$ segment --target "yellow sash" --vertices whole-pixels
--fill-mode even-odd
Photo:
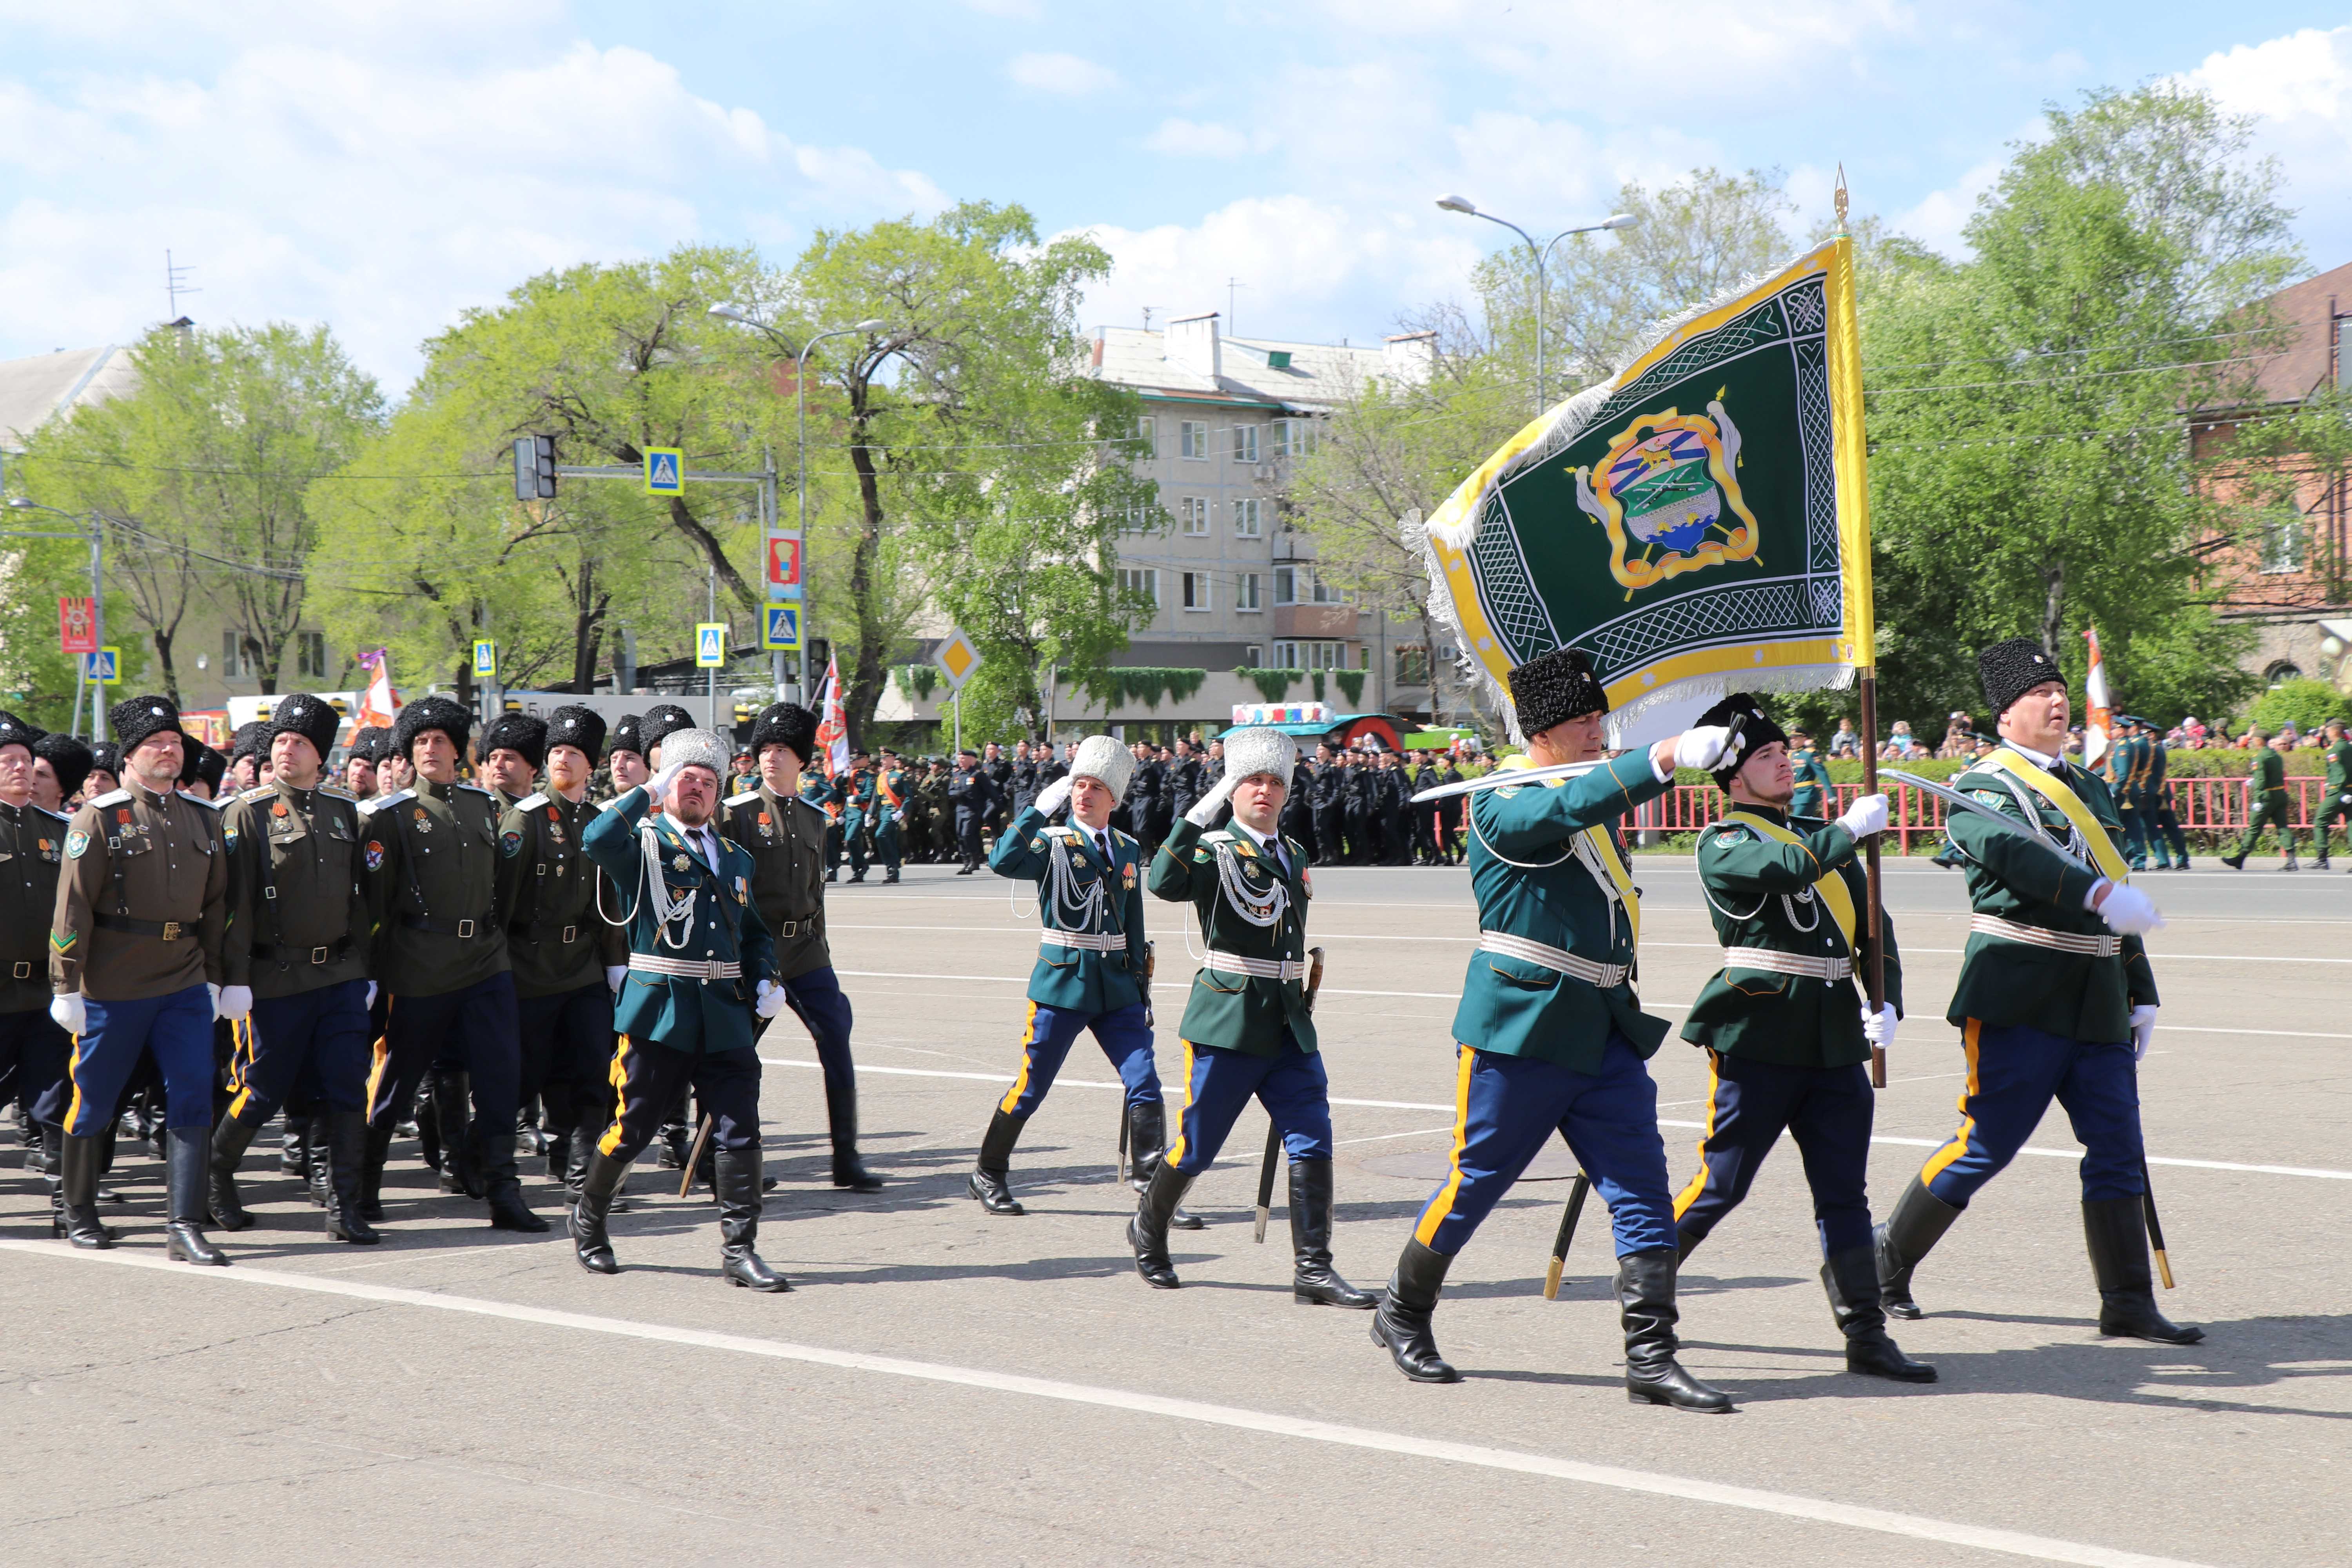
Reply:
[[[2102,875],[2118,884],[2127,881],[2128,866],[2103,825],[2063,778],[2006,746],[1998,748],[1978,762],[1977,766],[1995,768],[2015,778],[2062,811],[2092,855]]]
[[[1832,869],[1813,883],[1814,892],[1836,921],[1850,952],[1855,951],[1856,912],[1850,891],[1840,871]],[[1788,827],[1746,812],[1735,810],[1727,814],[1721,821],[1738,823],[1780,843],[1804,847],[1805,840]]]
[[[1638,952],[1641,920],[1639,896],[1627,868],[1620,857],[1605,826],[1597,826],[1584,830],[1580,837],[1586,842],[1577,855],[1599,880],[1605,878],[1604,893],[1613,890],[1614,899],[1625,907],[1632,942]],[[1497,765],[1496,772],[1519,771],[1536,766],[1525,753],[1507,757]],[[1562,787],[1568,781],[1558,778],[1541,781],[1548,787]]]

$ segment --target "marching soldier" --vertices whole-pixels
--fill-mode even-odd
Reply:
[[[2293,823],[2293,810],[2284,784],[2284,758],[2293,742],[2284,731],[2254,752],[2252,771],[2246,780],[2247,825],[2234,854],[2222,857],[2222,863],[2234,869],[2242,869],[2246,858],[2257,844],[2262,828],[2267,823],[2275,828],[2284,852],[2284,871],[2297,871],[2297,838]]]
[[[901,877],[903,821],[908,802],[909,787],[896,753],[887,747],[879,752],[879,767],[871,777],[866,809],[872,825],[871,835],[875,856],[884,866],[886,885],[899,883]]]
[[[60,1179],[68,1238],[77,1247],[109,1248],[113,1240],[96,1215],[100,1132],[111,1125],[123,1087],[144,1052],[152,1052],[167,1093],[168,1258],[221,1266],[229,1259],[205,1237],[207,1148],[213,1118],[213,1034],[226,915],[227,874],[217,815],[176,792],[184,742],[175,706],[161,696],[143,696],[115,706],[108,712],[131,784],[87,803],[74,814],[65,837],[66,869],[58,881],[50,942],[51,1016],[79,1040],[69,1068],[71,1101],[65,1120]]]
[[[366,1083],[370,1064],[369,1007],[374,988],[366,977],[370,912],[361,888],[362,812],[346,793],[323,784],[324,763],[341,722],[331,704],[299,692],[278,701],[268,725],[272,782],[235,798],[223,813],[222,830],[228,865],[228,924],[223,949],[222,1016],[245,1023],[246,1043],[228,1110],[213,1133],[209,1175],[211,1218],[230,1232],[253,1226],[235,1181],[238,1164],[254,1137],[304,1079],[325,1107],[324,1123],[289,1109],[289,1122],[306,1121],[311,1142],[329,1150],[330,1183],[324,1228],[331,1238],[372,1246],[380,1238],[359,1211],[366,1138]]]
[[[113,742],[102,742],[90,746],[90,766],[81,786],[86,798],[121,788],[121,755],[120,747]],[[208,754],[215,757],[219,754],[207,747],[203,750]]]
[[[1788,754],[1791,764],[1794,787],[1788,812],[1790,816],[1823,820],[1827,806],[1836,799],[1835,786],[1809,734],[1798,730],[1790,738]]]
[[[620,889],[627,910],[629,960],[615,1015],[621,1043],[611,1070],[619,1090],[619,1110],[593,1150],[569,1225],[577,1259],[591,1273],[619,1271],[606,1228],[613,1195],[669,1103],[689,1084],[714,1125],[715,1179],[721,1212],[722,1278],[731,1284],[770,1293],[791,1289],[754,1250],[762,1202],[757,1042],[760,1022],[783,1010],[787,996],[772,977],[774,950],[750,889],[757,868],[748,850],[719,836],[713,818],[729,757],[717,735],[687,728],[665,734],[661,770],[588,823],[581,847]]]
[[[642,733],[643,719],[642,715],[625,715],[613,727],[608,744],[606,766],[611,784],[610,799],[646,782],[650,775]]]
[[[2149,764],[2143,785],[2144,798],[2142,808],[2158,868],[2191,868],[2187,845],[2173,803],[2171,789],[2168,781],[2168,753],[2158,727],[2144,718],[2136,721],[2149,740]]]
[[[53,1170],[60,1154],[66,1110],[67,1065],[73,1041],[49,1013],[47,952],[68,821],[33,804],[34,746],[42,733],[15,714],[0,710],[0,1082],[14,1076],[16,1100],[27,1111],[26,1131]],[[65,1235],[65,1217],[57,1187],[50,1187],[54,1235]]]
[[[1352,1287],[1332,1266],[1333,1147],[1327,1075],[1312,1019],[1313,986],[1305,942],[1307,908],[1312,893],[1304,847],[1278,836],[1279,813],[1297,762],[1297,744],[1281,731],[1254,728],[1228,736],[1224,773],[1171,831],[1152,862],[1150,890],[1160,900],[1192,903],[1207,956],[1196,973],[1180,1030],[1186,1047],[1187,1097],[1178,1133],[1152,1173],[1127,1230],[1139,1276],[1158,1289],[1180,1285],[1168,1253],[1167,1232],[1192,1182],[1211,1164],[1243,1108],[1255,1096],[1281,1131],[1289,1160],[1289,1215],[1294,1249],[1294,1300],[1369,1310],[1375,1298]],[[1234,816],[1226,827],[1204,830],[1230,801]]]
[[[971,875],[979,869],[982,857],[981,830],[993,810],[997,797],[993,779],[980,767],[978,755],[967,749],[958,755],[956,771],[946,790],[953,810],[957,847],[963,862],[956,875]]]
[[[646,711],[640,726],[644,754],[648,767],[658,770],[663,764],[661,743],[669,733],[696,727],[692,716],[681,706],[675,704],[658,704]]]
[[[373,798],[378,790],[377,769],[382,745],[389,741],[390,730],[381,727],[371,727],[354,733],[347,748],[342,782],[343,788],[357,803]]]
[[[826,1095],[834,1185],[858,1192],[878,1191],[885,1183],[862,1165],[857,1148],[856,1087],[851,1045],[854,1013],[832,966],[824,927],[822,852],[825,825],[823,813],[799,795],[802,771],[814,756],[818,720],[808,709],[781,701],[763,710],[754,723],[751,743],[761,780],[757,788],[729,797],[719,815],[719,831],[752,862],[751,896],[773,952],[772,970],[787,1004],[809,1030],[819,1058]]]
[[[1878,1271],[1886,1311],[1909,1320],[1923,1315],[1911,1292],[1912,1273],[1985,1184],[2008,1164],[2056,1098],[2086,1150],[2080,1169],[2084,1238],[2102,1300],[2100,1332],[2170,1343],[2197,1342],[2204,1331],[2167,1321],[2153,1299],[2143,1208],[2147,1183],[2135,1068],[2152,1038],[2159,999],[2140,934],[2163,924],[2153,902],[2130,884],[2116,840],[2121,826],[2104,781],[2063,757],[2070,708],[2060,669],[2032,638],[2015,638],[1983,650],[1978,658],[1984,692],[2003,743],[1953,781],[1953,787],[2028,826],[2025,837],[2004,832],[1974,812],[1953,811],[1946,825],[1950,844],[1937,860],[1964,868],[1974,914],[1948,1021],[1963,1032],[1968,1070],[1959,1130],[1930,1156],[1877,1231]],[[2046,843],[2058,843],[2095,869],[2081,870]]]
[[[2352,835],[2352,739],[2347,739],[2346,721],[2339,719],[2328,720],[2324,733],[2327,747],[2323,798],[2315,823],[2316,868],[2323,870],[2330,869],[2329,848],[2332,824],[2340,817],[2347,822],[2347,835]]]
[[[851,884],[863,883],[868,868],[865,835],[869,825],[872,796],[870,783],[871,759],[862,751],[854,754],[847,773],[834,781],[835,797],[840,808],[838,822],[840,840],[851,868]]]
[[[227,754],[229,763],[227,777],[231,792],[241,793],[265,781],[261,778],[262,754],[268,743],[268,722],[257,720],[239,726],[233,731]]]
[[[1454,1383],[1461,1375],[1439,1355],[1431,1321],[1447,1268],[1472,1234],[1555,1130],[1564,1137],[1609,1208],[1615,1244],[1629,1399],[1718,1414],[1732,1408],[1728,1395],[1690,1376],[1675,1361],[1677,1242],[1654,1085],[1646,1068],[1670,1026],[1642,1012],[1633,985],[1641,903],[1613,826],[1626,812],[1669,791],[1676,765],[1712,768],[1729,740],[1724,729],[1706,725],[1604,763],[1574,780],[1485,789],[1471,797],[1469,860],[1482,930],[1456,1016],[1458,1127],[1450,1175],[1427,1202],[1400,1258],[1372,1331],[1409,1379]],[[1505,768],[1581,763],[1601,757],[1608,696],[1582,653],[1563,647],[1517,667],[1508,682],[1528,753]]]
[[[40,735],[34,744],[33,802],[44,811],[70,816],[69,803],[85,788],[85,782],[95,768],[92,749],[71,735],[53,731]]]
[[[493,794],[502,813],[529,794],[545,752],[548,721],[522,712],[502,712],[484,727],[479,750],[481,763],[478,773],[481,784]]]
[[[458,1190],[486,1197],[494,1228],[539,1233],[550,1227],[523,1203],[515,1165],[520,1053],[515,987],[496,898],[499,812],[489,792],[457,781],[457,765],[472,723],[469,711],[445,699],[429,697],[403,709],[394,728],[394,748],[416,771],[417,786],[369,802],[363,858],[373,935],[371,967],[387,995],[383,1055],[373,1078],[361,1213],[380,1219],[383,1172],[395,1127],[412,1102],[428,1065],[462,1062],[464,1069],[436,1072],[436,1111],[442,1116],[445,1175],[454,1175]],[[463,1116],[468,1089],[474,1111],[469,1130]]]
[[[1711,1076],[1699,1170],[1675,1200],[1679,1260],[1686,1258],[1740,1202],[1784,1130],[1797,1143],[1811,1194],[1823,1264],[1820,1274],[1845,1342],[1848,1371],[1906,1382],[1934,1382],[1934,1368],[1907,1359],[1886,1333],[1875,1268],[1865,1176],[1874,1108],[1867,1068],[1872,1047],[1891,1046],[1901,1010],[1901,975],[1891,921],[1881,920],[1885,1001],[1874,1011],[1856,990],[1855,968],[1866,961],[1865,880],[1858,860],[1860,842],[1885,826],[1888,805],[1883,794],[1861,797],[1833,824],[1786,814],[1795,780],[1780,728],[1744,692],[1717,704],[1698,720],[1699,726],[1743,726],[1713,772],[1732,809],[1700,834],[1696,867],[1725,959],[1687,1014],[1682,1037],[1707,1050]]]
[[[1139,1186],[1149,1177],[1166,1141],[1163,1098],[1153,1056],[1149,1001],[1150,944],[1146,940],[1139,845],[1108,821],[1130,778],[1134,762],[1118,742],[1106,735],[1084,741],[1068,776],[1052,782],[999,837],[989,863],[998,876],[1036,883],[1041,946],[1026,992],[1029,1002],[1019,1074],[994,1109],[967,1187],[988,1214],[1018,1215],[1024,1212],[1009,1186],[1009,1159],[1028,1121],[1046,1097],[1076,1036],[1089,1029],[1121,1079],[1134,1177]],[[1049,826],[1049,819],[1066,804],[1071,811],[1067,826]]]
[[[540,1100],[549,1176],[577,1192],[594,1138],[603,1131],[611,1101],[606,1070],[614,1047],[614,993],[625,974],[627,946],[620,930],[604,920],[599,908],[601,876],[582,848],[586,830],[602,809],[587,800],[587,787],[602,752],[605,723],[593,709],[570,704],[554,710],[536,733],[509,731],[523,763],[533,772],[545,765],[548,787],[518,799],[500,817],[497,903],[505,926],[517,1007],[520,1103]]]

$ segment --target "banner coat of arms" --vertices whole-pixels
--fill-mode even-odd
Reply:
[[[1663,326],[1653,343],[1615,377],[1551,408],[1487,459],[1419,530],[1435,616],[1458,633],[1463,654],[1508,711],[1506,675],[1516,664],[1564,645],[1585,651],[1608,690],[1615,722],[1658,703],[1730,692],[1844,687],[1872,655],[1869,536],[1851,241],[1843,237]]]

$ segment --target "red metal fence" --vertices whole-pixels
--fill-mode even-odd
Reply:
[[[2182,777],[2169,780],[2174,809],[2183,831],[2223,835],[2242,832],[2247,817],[2244,777]],[[1648,831],[1672,833],[1695,832],[1718,819],[1727,808],[1727,797],[1715,785],[1677,785],[1667,795],[1646,805],[1636,815],[1633,825]],[[1909,854],[1915,837],[1930,847],[1941,838],[1947,805],[1940,799],[1907,785],[1893,785],[1890,794],[1890,834],[1899,845],[1899,852]],[[2294,826],[2300,831],[2311,828],[2324,789],[2324,780],[2315,775],[2287,777],[2285,784],[2294,809]],[[1861,791],[1859,784],[1833,785],[1837,803],[1828,815],[1842,811]]]

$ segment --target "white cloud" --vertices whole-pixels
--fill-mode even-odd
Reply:
[[[2325,31],[2311,29],[2211,55],[2181,79],[2210,91],[2224,109],[2256,117],[2255,149],[2277,159],[2286,180],[2285,203],[2303,213],[2299,226],[2312,260],[2323,270],[2352,261],[2352,26]]]
[[[1173,117],[1165,120],[1142,143],[1149,150],[1171,155],[1223,158],[1237,157],[1252,149],[1251,137],[1223,123],[1195,121]]]
[[[2007,162],[2006,156],[1989,158],[1973,165],[1950,184],[1931,193],[1910,208],[1889,218],[1889,227],[1950,258],[1962,259],[1970,253],[1961,232],[1976,210],[1981,195],[1991,187]]]
[[[1024,53],[1014,58],[1006,67],[1007,76],[1020,87],[1064,97],[1086,97],[1105,92],[1119,84],[1118,74],[1095,62],[1068,53]]]

